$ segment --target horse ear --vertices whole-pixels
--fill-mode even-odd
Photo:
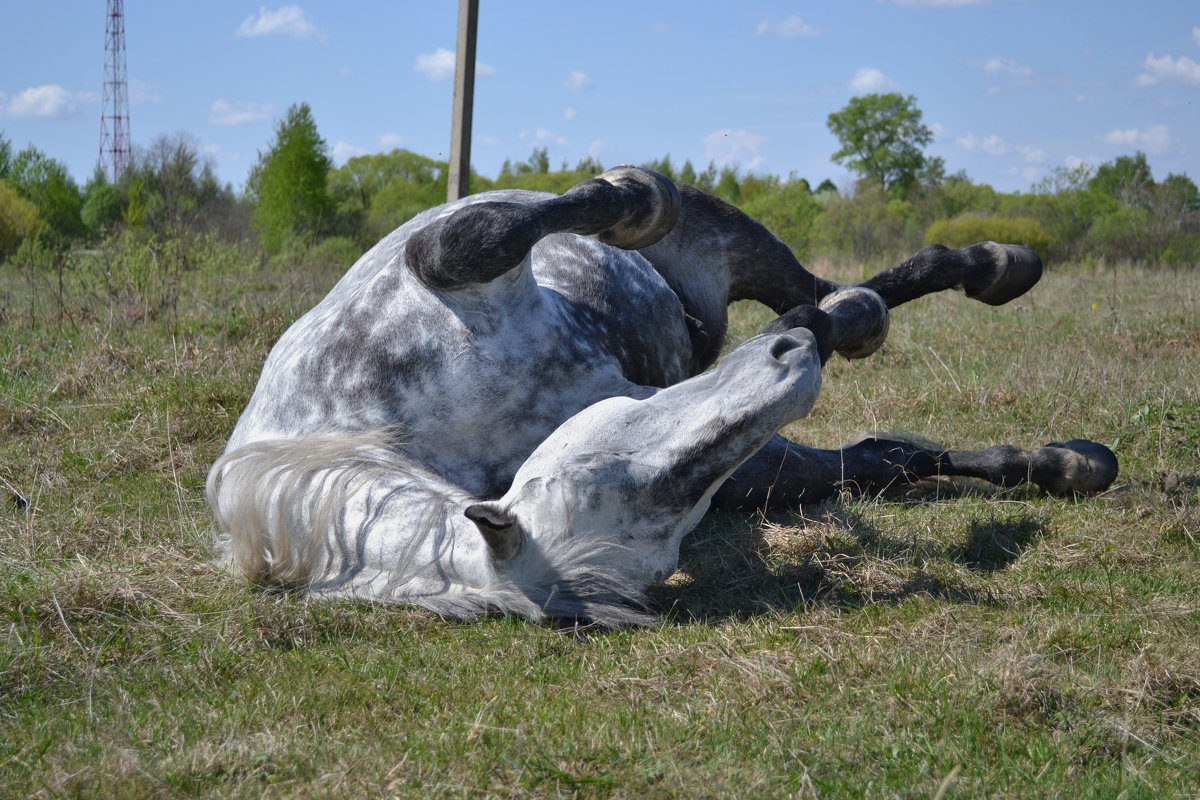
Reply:
[[[496,560],[505,560],[514,556],[520,548],[522,535],[515,517],[497,503],[482,502],[466,507],[464,515],[476,525]]]

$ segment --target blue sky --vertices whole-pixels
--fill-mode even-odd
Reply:
[[[607,166],[670,156],[676,164],[736,163],[746,170],[847,183],[850,174],[829,159],[838,146],[825,121],[858,93],[893,91],[914,96],[936,138],[926,152],[1002,191],[1024,191],[1055,166],[1102,162],[1144,150],[1158,179],[1174,171],[1200,182],[1200,9],[1197,0],[1150,0],[1134,3],[1033,0],[841,0],[835,2],[599,0],[481,0],[472,163],[479,173],[494,177],[505,159],[524,160],[535,147],[547,147],[553,168],[592,155]],[[298,5],[224,1],[125,0],[132,142],[147,146],[157,135],[187,132],[213,162],[220,178],[238,188],[290,104],[307,101],[338,165],[353,155],[401,147],[442,159],[448,150],[457,1],[372,2],[301,0]],[[104,55],[105,0],[7,1],[0,31],[0,128],[18,150],[31,143],[66,165],[81,184],[98,162]]]

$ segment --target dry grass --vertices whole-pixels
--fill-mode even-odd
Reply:
[[[959,297],[926,298],[897,311],[884,350],[864,362],[831,362],[817,410],[788,433],[809,443],[832,446],[863,430],[911,430],[962,448],[1087,436],[1113,446],[1122,462],[1121,482],[1101,497],[1073,500],[939,485],[915,497],[852,497],[771,518],[713,515],[685,542],[683,570],[652,598],[664,621],[656,630],[561,633],[506,619],[462,626],[405,609],[322,603],[264,594],[229,581],[206,562],[210,518],[202,500],[202,479],[247,398],[268,345],[334,276],[248,267],[235,285],[219,274],[181,274],[171,307],[158,314],[145,297],[95,295],[83,266],[61,302],[45,285],[31,304],[28,276],[0,273],[0,796],[833,797],[1193,797],[1200,789],[1200,272],[1053,269],[1033,293],[1009,307],[988,310]],[[735,311],[737,335],[747,335],[766,319],[761,308]]]

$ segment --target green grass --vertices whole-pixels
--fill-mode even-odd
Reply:
[[[262,593],[230,579],[206,562],[211,520],[202,496],[204,476],[247,399],[270,343],[334,281],[338,267],[316,263],[283,271],[210,244],[206,253],[153,274],[101,268],[81,257],[58,276],[0,269],[0,796],[437,797],[1194,797],[1200,786],[1200,272],[1053,269],[1030,295],[996,310],[950,295],[923,299],[895,312],[889,342],[870,360],[830,362],[815,414],[787,431],[803,441],[832,447],[860,430],[910,430],[961,448],[1088,436],[1114,447],[1123,465],[1119,484],[1100,497],[1070,500],[942,485],[909,497],[846,497],[792,515],[712,515],[684,542],[682,571],[652,598],[664,622],[651,630],[560,632],[502,618],[464,626],[404,608],[318,602]],[[746,337],[770,317],[749,304],[733,310],[735,336]]]

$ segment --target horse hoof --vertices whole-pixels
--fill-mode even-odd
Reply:
[[[886,304],[876,292],[864,287],[854,286],[837,290],[820,299],[818,307],[829,315],[833,323],[834,350],[848,359],[864,358],[875,352],[882,345],[888,333],[890,316]]]
[[[612,227],[600,233],[598,237],[603,243],[624,249],[633,250],[648,246],[660,240],[673,229],[679,217],[681,205],[680,194],[675,184],[663,175],[646,169],[629,166],[620,166],[602,173],[598,178],[633,194],[640,200],[635,206],[638,210]]]
[[[991,268],[982,270],[965,281],[964,289],[967,296],[991,305],[1002,305],[1025,293],[1038,282],[1042,274],[1043,266],[1041,258],[1030,248],[1013,244],[1004,245],[993,242],[986,242],[972,246],[969,250],[984,249],[992,263]]]
[[[1108,488],[1116,478],[1118,471],[1118,463],[1115,455],[1107,446],[1088,440],[1076,439],[1063,443],[1053,442],[1035,451],[1031,460],[1031,477],[1034,483],[1052,494],[1065,495],[1098,493]]]

